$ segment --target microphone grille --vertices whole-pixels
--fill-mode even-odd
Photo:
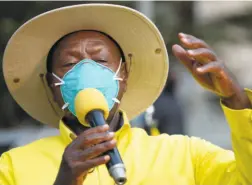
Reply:
[[[75,109],[76,115],[80,123],[84,125],[84,126],[88,126],[90,125],[86,122],[85,118],[88,113],[93,110],[100,110],[104,112],[104,117],[106,120],[109,114],[109,109],[108,104],[105,97],[104,96],[100,91],[94,88],[88,88],[83,90],[82,90],[76,95],[75,100]]]

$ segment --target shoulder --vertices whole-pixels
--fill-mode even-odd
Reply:
[[[161,134],[157,136],[152,136],[148,135],[144,129],[138,128],[132,128],[131,130],[132,135],[132,139],[135,140],[147,141],[150,144],[154,144],[157,146],[165,145],[169,146],[184,145],[190,145],[192,138],[189,137],[184,135],[175,135]],[[193,138],[193,140],[201,140],[199,139]]]
[[[132,129],[132,137],[131,144],[136,152],[136,153],[140,153],[143,155],[148,156],[147,158],[154,161],[158,159],[164,163],[166,162],[169,163],[174,160],[190,160],[192,156],[192,151],[194,147],[193,146],[198,143],[194,141],[196,140],[200,140],[201,139],[192,138],[182,135],[173,135],[163,134],[156,136],[151,136],[147,135],[145,131],[141,129],[134,129],[136,128]]]
[[[8,156],[13,161],[20,160],[24,160],[28,159],[31,160],[31,158],[37,157],[37,158],[41,156],[42,155],[52,155],[54,152],[51,151],[59,151],[56,153],[62,152],[64,152],[63,151],[65,147],[63,142],[60,136],[51,136],[53,137],[48,137],[37,140],[31,143],[20,147],[14,148],[4,153],[3,156]]]
[[[29,144],[24,146],[15,148],[3,154],[0,159],[0,185],[2,181],[6,182],[2,184],[15,184],[15,181],[15,180],[19,180],[16,184],[34,184],[36,180],[40,184],[52,184],[57,173],[58,167],[60,163],[65,147],[63,141],[60,136],[49,137],[40,139]],[[49,175],[45,177],[40,175],[47,171]],[[32,173],[32,178],[31,175],[31,171]]]
[[[202,151],[220,150],[220,147],[217,146],[212,144],[213,143],[208,142],[203,139],[196,137],[190,137],[186,135],[173,135],[163,134],[156,136],[149,136],[145,131],[145,130],[138,128],[132,128],[132,142],[137,143],[140,145],[147,145],[149,149],[153,149],[159,151],[157,152],[164,151],[171,151],[171,149],[174,153],[176,151],[180,151],[181,153],[186,152],[188,152],[192,154],[201,153],[202,153]]]
[[[135,138],[139,138],[148,140],[150,142],[155,142],[159,141],[161,142],[178,143],[182,143],[190,145],[198,145],[199,143],[206,144],[204,145],[210,144],[210,143],[200,138],[196,137],[190,137],[186,135],[176,134],[171,135],[164,133],[166,134],[161,134],[156,136],[152,136],[148,135],[144,129],[140,128],[131,128],[131,131],[133,139]]]

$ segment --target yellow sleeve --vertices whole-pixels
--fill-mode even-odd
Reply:
[[[7,153],[5,153],[1,156],[0,161],[0,185],[15,185],[14,180],[14,178],[12,166],[11,159]]]
[[[227,107],[222,104],[223,110],[230,127],[232,139],[233,152],[223,149],[203,140],[196,139],[192,139],[191,142],[194,163],[195,165],[195,176],[196,184],[201,185],[252,185],[252,109],[234,110]],[[252,92],[247,90],[247,93],[251,101],[252,99]]]

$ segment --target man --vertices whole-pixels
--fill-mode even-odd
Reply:
[[[168,60],[164,42],[158,30],[145,16],[134,10],[125,7],[103,4],[89,4],[62,8],[51,11],[34,18],[23,25],[11,38],[6,48],[3,66],[5,79],[10,92],[22,108],[39,121],[55,126],[59,123],[60,135],[39,140],[26,146],[14,149],[2,155],[0,162],[0,185],[73,185],[114,184],[104,164],[110,160],[109,156],[101,154],[117,146],[127,169],[127,184],[134,185],[142,184],[147,185],[155,184],[186,185],[220,185],[227,184],[231,185],[240,184],[247,185],[252,184],[251,169],[252,164],[251,141],[252,137],[251,118],[251,104],[247,95],[251,95],[251,91],[244,92],[234,80],[220,61],[209,47],[202,41],[192,36],[180,33],[179,38],[182,46],[178,45],[173,45],[173,53],[189,70],[198,82],[221,97],[223,109],[231,129],[234,153],[220,148],[200,139],[181,136],[173,136],[163,135],[152,137],[148,136],[142,129],[130,128],[127,117],[131,119],[152,104],[161,92],[166,80],[168,68]],[[107,121],[108,125],[92,128],[80,124],[76,119],[73,101],[77,92],[88,87],[92,87],[102,91],[108,103],[110,111]]]

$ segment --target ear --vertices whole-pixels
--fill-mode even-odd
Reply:
[[[122,63],[121,71],[120,75],[123,80],[121,83],[123,92],[125,93],[127,90],[127,84],[128,76],[128,72],[126,68],[127,66],[126,67],[126,62]]]
[[[54,88],[55,87],[53,81],[54,78],[52,74],[47,72],[46,75],[46,80],[49,87],[53,95],[53,99],[56,103],[56,100]]]
[[[47,72],[46,75],[46,80],[48,84],[48,85],[50,88],[51,90],[53,87],[53,75],[52,74]]]

